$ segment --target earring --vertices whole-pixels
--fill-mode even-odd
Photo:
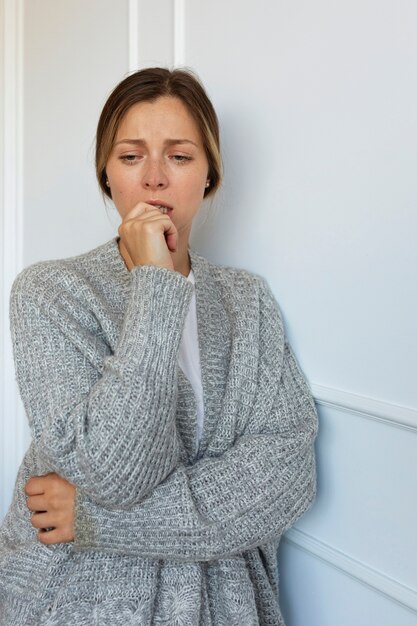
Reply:
[[[106,186],[109,187],[110,187],[110,184],[108,179],[106,179]]]
[[[210,180],[208,179],[205,186],[207,189],[210,185]]]

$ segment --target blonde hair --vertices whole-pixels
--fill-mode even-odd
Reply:
[[[113,147],[119,125],[130,107],[137,103],[147,101],[153,101],[163,96],[171,96],[181,100],[197,124],[201,134],[209,167],[208,174],[209,186],[205,189],[204,197],[214,194],[221,184],[222,176],[222,164],[220,150],[220,139],[218,118],[211,102],[203,86],[198,78],[191,70],[177,69],[171,70],[158,67],[153,67],[140,70],[130,75],[119,83],[114,89],[108,98],[104,106],[99,119],[96,136],[96,174],[99,185],[103,193],[111,198],[111,192],[107,184],[106,166]]]

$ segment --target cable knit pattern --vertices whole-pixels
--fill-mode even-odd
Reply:
[[[285,335],[279,307],[265,279],[248,271],[214,264],[189,248],[195,286],[178,272],[155,266],[140,266],[128,271],[119,252],[116,237],[93,250],[71,258],[36,263],[23,270],[14,281],[10,302],[10,319],[17,380],[33,438],[18,471],[13,500],[0,531],[0,626],[164,625],[191,626],[283,626],[279,608],[276,552],[281,535],[313,503],[316,483],[314,441],[317,430],[317,415],[311,393]],[[23,489],[28,477],[55,471],[76,485],[75,542],[44,547],[36,538]],[[197,453],[195,447],[197,419],[193,388],[177,363],[183,325],[195,288],[204,404],[204,430]]]

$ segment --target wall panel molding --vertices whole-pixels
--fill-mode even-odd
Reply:
[[[377,592],[411,610],[417,614],[417,591],[409,587],[402,584],[383,573],[374,569],[365,563],[357,560],[331,546],[296,528],[292,528],[287,531],[283,537],[283,541],[300,549],[312,556],[337,569],[344,574],[371,588]]]
[[[10,500],[10,486],[14,485],[17,468],[24,453],[26,439],[25,435],[26,427],[24,412],[15,380],[9,321],[9,298],[11,286],[14,279],[23,266],[23,68],[23,0],[3,0],[3,7],[3,121],[3,143],[2,147],[3,159],[2,228],[1,232],[2,244],[2,258],[1,329],[2,337],[0,358],[1,364],[1,462],[0,469],[1,475],[2,507]],[[0,516],[5,515],[5,510],[0,509]]]
[[[410,408],[397,405],[352,393],[312,383],[310,386],[314,397],[317,404],[360,415],[366,418],[378,421],[393,426],[413,431],[417,431],[417,409]]]

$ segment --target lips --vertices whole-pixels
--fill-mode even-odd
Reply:
[[[158,199],[154,200],[148,200],[147,203],[158,208],[164,213],[172,212],[173,208],[161,200]]]

